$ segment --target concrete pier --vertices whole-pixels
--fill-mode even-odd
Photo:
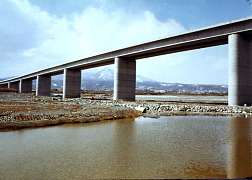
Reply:
[[[9,82],[8,84],[8,88],[15,89],[19,90],[19,81],[15,82]]]
[[[38,75],[37,78],[36,91],[36,95],[39,96],[50,96],[51,94],[51,76],[45,75]]]
[[[242,35],[238,34],[231,34],[233,35],[229,35],[228,39],[229,53],[229,73],[228,78],[229,76],[228,91],[228,105],[242,105],[246,104],[248,105],[252,105],[252,68],[251,70],[252,64],[252,46],[251,39],[247,36]]]
[[[81,83],[81,70],[78,70],[64,69],[63,87],[63,98],[76,98],[80,97]]]
[[[135,101],[135,97],[136,79],[136,61],[132,59],[129,59],[115,58],[115,62],[114,79],[114,100],[118,100],[120,99],[130,101]]]
[[[32,91],[32,79],[21,79],[19,85],[20,93],[31,93]]]

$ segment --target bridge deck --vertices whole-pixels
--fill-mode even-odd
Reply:
[[[39,75],[54,75],[63,74],[64,69],[77,69],[81,70],[111,64],[113,64],[116,57],[134,59],[136,60],[155,56],[173,53],[196,49],[214,46],[226,44],[228,43],[228,35],[237,33],[242,34],[251,37],[252,35],[252,16],[245,18],[202,28],[197,30],[187,32],[177,35],[133,46],[109,52],[89,57],[48,68],[38,71],[21,76],[10,79],[5,80],[0,82],[0,84],[5,84],[5,83],[18,81],[21,79],[35,79]]]

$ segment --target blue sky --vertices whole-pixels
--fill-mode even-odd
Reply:
[[[52,66],[97,54],[156,39],[215,24],[250,16],[252,15],[252,9],[250,4],[245,0],[0,0],[0,68],[0,78],[21,75]],[[228,46],[220,46],[145,59],[137,61],[137,74],[141,75],[157,80],[165,82],[171,82],[205,84],[227,84],[228,80],[227,68],[228,58]]]

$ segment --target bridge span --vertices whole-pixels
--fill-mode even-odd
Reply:
[[[63,98],[75,98],[80,97],[81,83],[81,70],[107,65],[111,64],[115,64],[114,85],[114,101],[119,99],[133,101],[135,100],[136,76],[136,60],[156,56],[191,50],[196,49],[228,44],[229,49],[228,78],[228,105],[252,105],[252,16],[245,18],[231,21],[195,30],[172,36],[113,51],[77,60],[31,73],[21,76],[5,80],[0,82],[0,87],[6,87],[18,89],[22,93],[27,93],[32,92],[32,80],[37,79],[36,90],[36,95],[45,96],[50,96],[51,84],[51,77],[55,75],[64,74],[63,83]]]

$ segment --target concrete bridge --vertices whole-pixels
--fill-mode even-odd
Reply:
[[[135,99],[136,73],[136,60],[156,56],[167,54],[220,45],[228,44],[229,48],[229,67],[228,102],[229,105],[252,105],[252,16],[245,18],[223,23],[203,28],[173,36],[133,46],[82,59],[70,62],[60,65],[52,67],[35,72],[6,80],[0,82],[0,87],[5,87],[18,89],[22,93],[28,93],[32,91],[32,80],[37,79],[36,90],[36,95],[45,96],[50,96],[51,84],[51,77],[55,75],[64,74],[63,85],[63,98],[75,98],[80,97],[81,79],[81,70],[112,64],[115,64],[114,85],[114,100],[120,99],[134,101]]]

